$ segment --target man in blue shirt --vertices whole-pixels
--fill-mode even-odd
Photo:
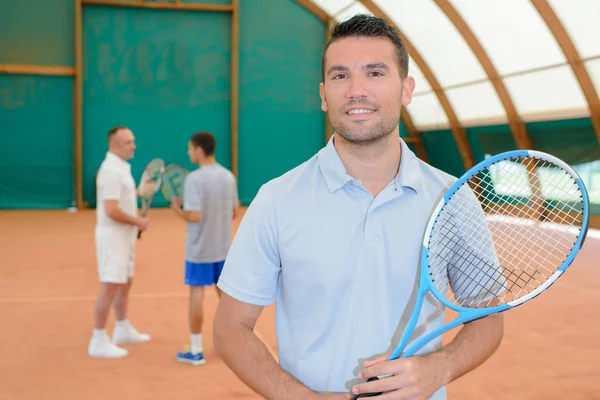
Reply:
[[[440,338],[429,343],[413,357],[386,362],[386,356],[396,345],[414,308],[422,235],[435,204],[456,179],[420,161],[399,137],[400,110],[410,103],[415,84],[408,74],[408,56],[401,38],[384,20],[373,16],[358,15],[335,26],[323,56],[322,109],[327,113],[336,132],[325,148],[306,162],[263,186],[246,213],[230,250],[218,285],[223,292],[214,323],[214,340],[216,348],[230,368],[248,385],[267,399],[349,399],[352,393],[391,392],[399,399],[446,399],[445,385],[483,363],[499,346],[503,331],[503,316],[495,315],[467,324],[445,348]],[[273,303],[277,304],[276,322],[279,365],[252,331],[263,307]],[[426,298],[413,340],[444,323],[444,307]],[[376,382],[365,382],[369,377],[391,375]]]

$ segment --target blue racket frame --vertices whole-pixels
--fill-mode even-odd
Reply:
[[[400,357],[405,358],[411,357],[426,344],[436,337],[465,323],[514,308],[524,303],[543,292],[554,283],[563,272],[570,266],[576,255],[583,245],[589,225],[589,201],[587,191],[579,175],[569,166],[561,160],[548,154],[539,151],[517,150],[502,153],[489,158],[470,169],[455,182],[436,206],[435,212],[436,218],[430,220],[425,233],[422,247],[419,288],[415,308],[418,312],[413,313],[399,344],[389,357],[388,361],[396,359]],[[548,281],[528,295],[517,301],[492,307],[471,309],[459,306],[446,299],[436,288],[429,274],[428,257],[428,244],[432,228],[440,211],[449,201],[454,194],[471,178],[487,167],[501,161],[520,157],[531,157],[549,161],[561,167],[573,176],[583,196],[583,218],[581,231],[568,257]],[[406,346],[413,332],[421,312],[422,306],[425,296],[430,290],[435,298],[446,307],[455,311],[459,314],[458,318],[426,335],[414,343],[406,352],[402,353]]]
[[[555,282],[570,265],[583,245],[589,226],[589,200],[586,188],[578,174],[568,165],[561,160],[549,154],[537,151],[527,150],[516,150],[499,154],[483,161],[466,172],[453,184],[437,205],[433,215],[437,215],[435,219],[430,219],[424,235],[421,258],[419,286],[415,308],[418,312],[413,313],[400,342],[392,354],[388,357],[388,361],[400,358],[407,358],[412,356],[426,344],[436,337],[465,323],[514,308],[524,303],[542,293]],[[504,160],[517,158],[519,157],[537,158],[551,162],[561,167],[573,177],[583,195],[583,219],[580,233],[568,257],[552,276],[545,283],[529,294],[518,300],[497,306],[492,307],[471,309],[459,306],[448,300],[438,291],[430,277],[428,262],[428,245],[432,228],[441,210],[449,201],[454,194],[472,177],[491,165]],[[456,311],[459,315],[457,319],[435,330],[416,341],[406,352],[402,353],[409,341],[421,313],[422,303],[428,291],[431,291],[435,298],[446,307]]]

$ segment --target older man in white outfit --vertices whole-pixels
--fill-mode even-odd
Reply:
[[[88,347],[89,356],[99,358],[121,358],[128,355],[128,351],[118,345],[149,342],[151,337],[147,334],[140,334],[126,319],[129,292],[134,272],[135,248],[138,231],[142,231],[148,228],[148,219],[138,217],[137,198],[139,194],[131,173],[131,167],[127,160],[132,159],[136,148],[134,134],[127,127],[115,127],[109,131],[108,138],[109,149],[97,175],[97,219],[95,232],[98,272],[101,284],[100,291],[95,304],[94,315],[94,331]],[[107,334],[105,328],[111,305],[114,306],[116,321],[112,341]]]

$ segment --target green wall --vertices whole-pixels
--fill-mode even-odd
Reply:
[[[73,80],[69,77],[55,77],[0,74],[0,184],[0,208],[17,209],[21,208],[50,209],[71,206],[73,197]],[[74,12],[72,0],[22,0],[0,2],[0,63],[7,64],[60,65],[74,66],[74,33],[73,26]]]
[[[155,156],[193,168],[186,156],[187,139],[196,131],[207,130],[217,135],[217,160],[230,169],[231,105],[230,69],[231,53],[231,13],[191,12],[83,6],[84,75],[83,80],[83,170],[84,199],[94,206],[94,177],[106,151],[106,132],[115,125],[128,125],[136,136],[138,148],[131,166],[137,180],[146,164]],[[241,0],[240,5],[239,103],[239,193],[243,204],[249,204],[262,184],[307,160],[324,145],[324,115],[321,111],[318,91],[321,55],[326,35],[325,24],[293,0]],[[0,208],[66,208],[73,204],[73,78],[0,74],[0,169]],[[72,0],[22,0],[0,3],[0,63],[74,66],[74,4]],[[600,147],[589,118],[526,124],[535,148],[557,155],[573,165],[600,159]],[[457,176],[465,170],[456,144],[449,129],[421,133],[430,164]],[[516,148],[509,126],[499,125],[465,129],[476,162],[491,154]],[[190,3],[230,4],[230,0],[185,0]],[[585,173],[595,176],[597,167],[584,167]],[[164,206],[167,202],[159,195],[156,205]],[[408,136],[401,124],[401,136]]]
[[[307,160],[323,146],[325,125],[324,113],[320,109],[319,84],[321,80],[320,71],[320,57],[326,38],[325,25],[301,6],[292,1],[253,0],[240,2],[240,59],[239,176],[240,180],[239,187],[240,199],[244,205],[250,202],[262,184]]]
[[[73,90],[72,79],[68,77],[10,76],[0,74],[0,171],[0,208],[19,209],[27,208],[46,209],[69,207],[73,198],[73,135],[72,104]]]
[[[74,0],[20,0],[16,1],[2,0],[0,4],[0,63],[11,64],[25,64],[74,66],[75,62],[74,21]]]
[[[127,125],[136,136],[137,153],[131,162],[133,174],[137,181],[148,161],[158,156],[168,162],[177,162],[189,169],[194,168],[187,156],[187,144],[190,136],[197,131],[209,131],[217,137],[216,157],[226,167],[231,169],[230,144],[231,87],[230,82],[231,42],[231,13],[175,12],[171,11],[124,8],[115,9],[91,6],[85,7],[83,17],[84,35],[83,158],[84,198],[91,206],[95,204],[95,175],[106,153],[106,135],[111,126]],[[153,204],[163,207],[167,203],[160,193]]]

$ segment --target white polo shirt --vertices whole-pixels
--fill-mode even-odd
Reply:
[[[138,232],[135,226],[119,223],[106,215],[104,200],[118,200],[118,207],[130,216],[137,217],[137,206],[136,185],[131,173],[131,165],[126,161],[111,152],[107,152],[106,156],[100,167],[97,175],[96,190],[97,203],[96,207],[97,223],[97,231],[102,232],[108,232],[117,229],[125,232],[127,231]]]
[[[348,175],[333,143],[334,136],[327,146],[305,163],[262,186],[246,213],[232,244],[218,286],[229,295],[243,302],[264,306],[276,302],[276,328],[280,366],[314,391],[348,392],[359,381],[356,376],[364,360],[395,349],[411,314],[415,299],[422,237],[430,214],[436,203],[456,179],[418,159],[401,139],[402,156],[399,174],[374,198],[359,181]],[[413,339],[444,324],[444,308],[426,298]],[[442,343],[439,337],[422,348],[417,354],[427,353],[440,348]],[[444,387],[431,398],[435,400],[446,399]]]

